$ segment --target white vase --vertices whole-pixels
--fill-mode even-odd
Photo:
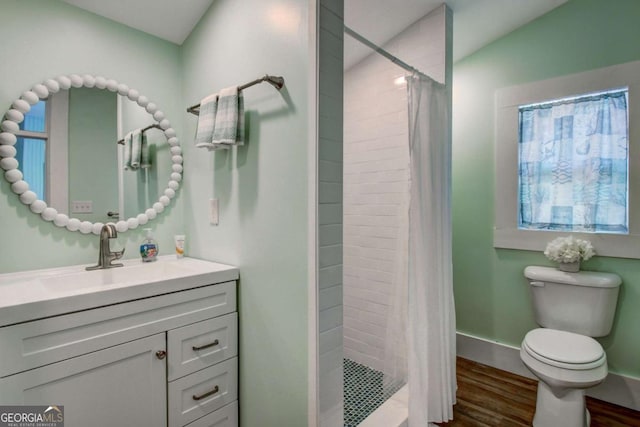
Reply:
[[[576,261],[574,262],[566,263],[561,261],[558,265],[559,270],[561,271],[575,273],[580,271],[580,261]]]

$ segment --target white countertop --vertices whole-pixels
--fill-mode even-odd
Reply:
[[[176,259],[175,255],[160,256],[156,262],[143,263],[139,260],[123,260],[124,267],[89,271],[84,269],[91,264],[4,274],[0,274],[0,327],[12,324],[139,299],[226,281],[236,280],[239,276],[238,268],[232,266],[189,258]]]

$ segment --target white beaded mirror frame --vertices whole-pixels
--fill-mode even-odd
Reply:
[[[40,215],[43,220],[51,222],[57,226],[72,231],[78,231],[83,234],[92,233],[98,235],[104,223],[94,223],[73,218],[49,206],[29,189],[29,184],[23,180],[23,174],[18,168],[19,164],[16,158],[17,151],[15,147],[19,125],[24,119],[24,115],[39,101],[58,91],[81,87],[105,89],[127,97],[151,114],[165,134],[171,153],[172,170],[167,187],[152,207],[134,217],[118,221],[115,225],[118,233],[133,229],[152,220],[170,204],[180,186],[183,168],[183,159],[180,144],[175,131],[163,112],[144,95],[122,83],[100,76],[72,74],[68,76],[59,76],[35,85],[23,93],[20,98],[13,102],[11,108],[6,112],[0,127],[0,168],[4,170],[5,179],[11,184],[12,191],[18,195],[21,202],[29,207],[32,212]]]

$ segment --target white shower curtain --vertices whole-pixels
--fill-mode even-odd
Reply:
[[[425,426],[428,421],[439,422],[452,419],[456,388],[455,367],[455,315],[452,280],[451,215],[451,145],[448,123],[448,106],[445,86],[423,76],[407,77],[409,96],[409,130],[411,187],[410,192],[409,230],[408,309],[408,339],[409,426]]]
[[[447,92],[443,85],[425,76],[415,75],[407,78],[408,88],[409,120],[410,181],[406,201],[400,203],[408,214],[401,218],[399,226],[396,272],[388,320],[384,373],[386,386],[395,386],[402,381],[409,384],[409,427],[427,426],[428,422],[440,422],[452,419],[456,388],[455,365],[455,315],[452,280],[451,217],[451,143],[449,134]]]

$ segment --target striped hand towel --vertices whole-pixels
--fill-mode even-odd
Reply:
[[[243,145],[244,135],[244,105],[242,93],[238,91],[238,87],[234,86],[221,90],[218,102],[218,107],[215,120],[215,124],[212,142],[215,144],[238,145]]]
[[[131,143],[131,161],[130,166],[131,170],[137,170],[140,166],[141,157],[142,135],[141,129],[136,129],[132,132]]]
[[[215,149],[212,139],[214,131],[218,101],[218,94],[213,94],[201,99],[196,135],[196,147],[199,147],[211,149]]]
[[[149,145],[147,139],[146,133],[143,132],[141,138],[142,138],[141,143],[140,167],[140,168],[145,169],[150,168],[151,164],[150,151]]]
[[[131,168],[131,148],[132,136],[132,132],[130,132],[125,135],[124,140],[124,149],[123,156],[124,170],[130,170]]]

